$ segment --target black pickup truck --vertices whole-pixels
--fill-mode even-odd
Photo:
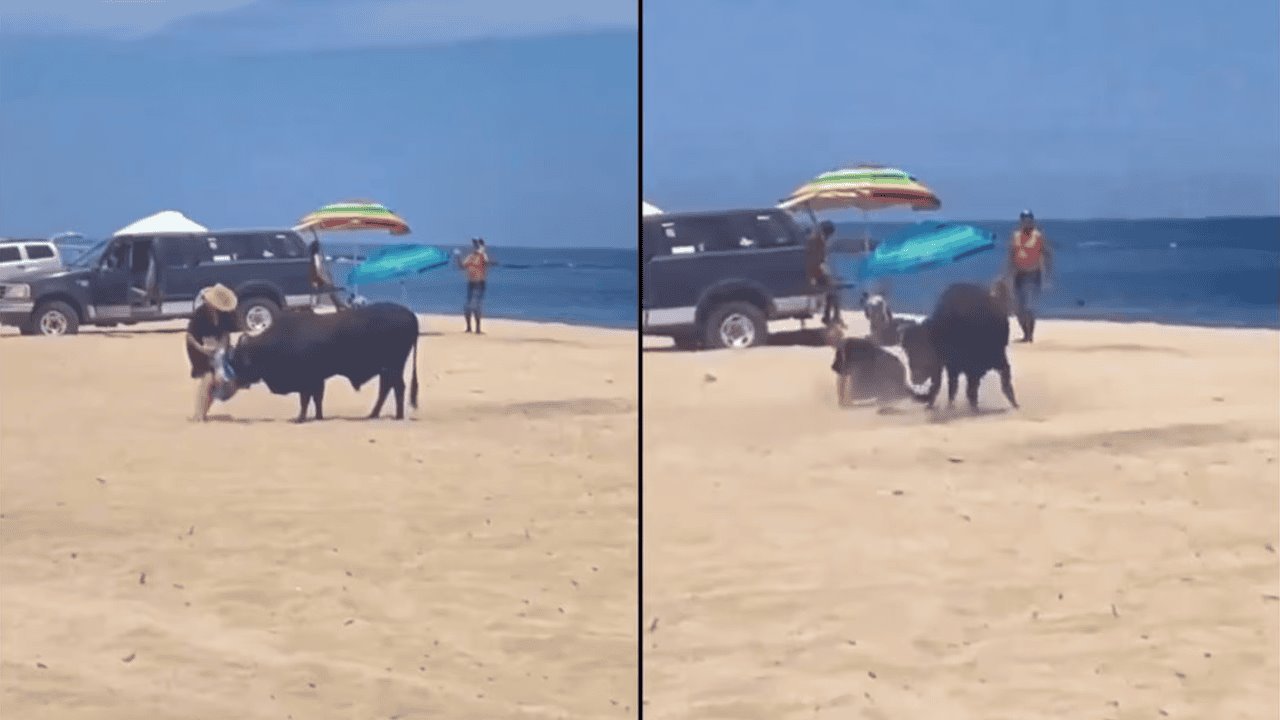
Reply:
[[[219,282],[235,291],[239,299],[238,311],[242,328],[251,334],[264,330],[284,309],[313,307],[319,300],[320,289],[316,280],[317,243],[311,249],[294,230],[236,230],[116,237],[104,240],[57,272],[32,272],[0,281],[0,324],[17,326],[23,334],[57,335],[74,334],[81,325],[108,326],[184,318],[191,316],[201,289]]]
[[[643,333],[672,337],[680,348],[702,348],[751,347],[767,341],[768,321],[788,318],[809,319],[821,308],[822,296],[810,283],[806,274],[804,238],[794,219],[783,210],[772,208],[693,213],[662,214],[644,218],[641,244],[643,261],[642,284]]]

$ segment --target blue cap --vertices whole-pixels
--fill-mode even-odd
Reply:
[[[1020,219],[1029,218],[1034,220],[1034,215],[1030,209],[1024,209],[1020,214]]]

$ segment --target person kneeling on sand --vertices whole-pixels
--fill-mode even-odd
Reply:
[[[215,396],[221,400],[229,399],[235,392],[234,378],[230,375],[226,355],[230,346],[230,335],[236,328],[235,310],[237,306],[237,299],[233,291],[219,283],[200,292],[201,303],[189,321],[185,338],[186,348],[191,367],[191,377],[198,380],[193,421],[205,422]]]

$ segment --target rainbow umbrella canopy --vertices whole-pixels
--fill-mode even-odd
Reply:
[[[913,210],[938,210],[941,204],[935,193],[913,176],[900,169],[868,164],[862,164],[855,167],[826,172],[801,186],[779,204],[790,211],[804,207],[812,212],[832,210],[857,209],[864,212],[895,207],[907,207]]]
[[[384,230],[393,235],[405,235],[411,232],[407,222],[383,205],[372,201],[356,200],[327,205],[305,216],[294,229],[299,230],[305,229],[331,231],[375,231]]]

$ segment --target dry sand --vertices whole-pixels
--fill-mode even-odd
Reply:
[[[698,354],[649,350],[644,353],[644,684],[646,717],[718,719],[861,718],[903,719],[1168,718],[1280,718],[1280,575],[1276,552],[1280,523],[1280,334],[1268,331],[1216,330],[1097,323],[1043,322],[1035,346],[1015,346],[1010,354],[1023,410],[1007,413],[994,374],[981,387],[985,416],[940,415],[934,423],[919,405],[897,416],[836,407],[830,350],[789,346]]]
[[[58,339],[0,336],[0,717],[18,719],[255,718],[626,718],[637,713],[636,623],[637,529],[636,333],[487,320],[487,337],[463,336],[458,318],[429,318],[420,347],[421,409],[413,422],[357,420],[373,407],[376,380],[356,394],[342,378],[329,381],[325,423],[293,424],[298,398],[272,395],[261,385],[213,408],[221,420],[201,426],[187,423],[193,390],[179,332],[94,332]]]

